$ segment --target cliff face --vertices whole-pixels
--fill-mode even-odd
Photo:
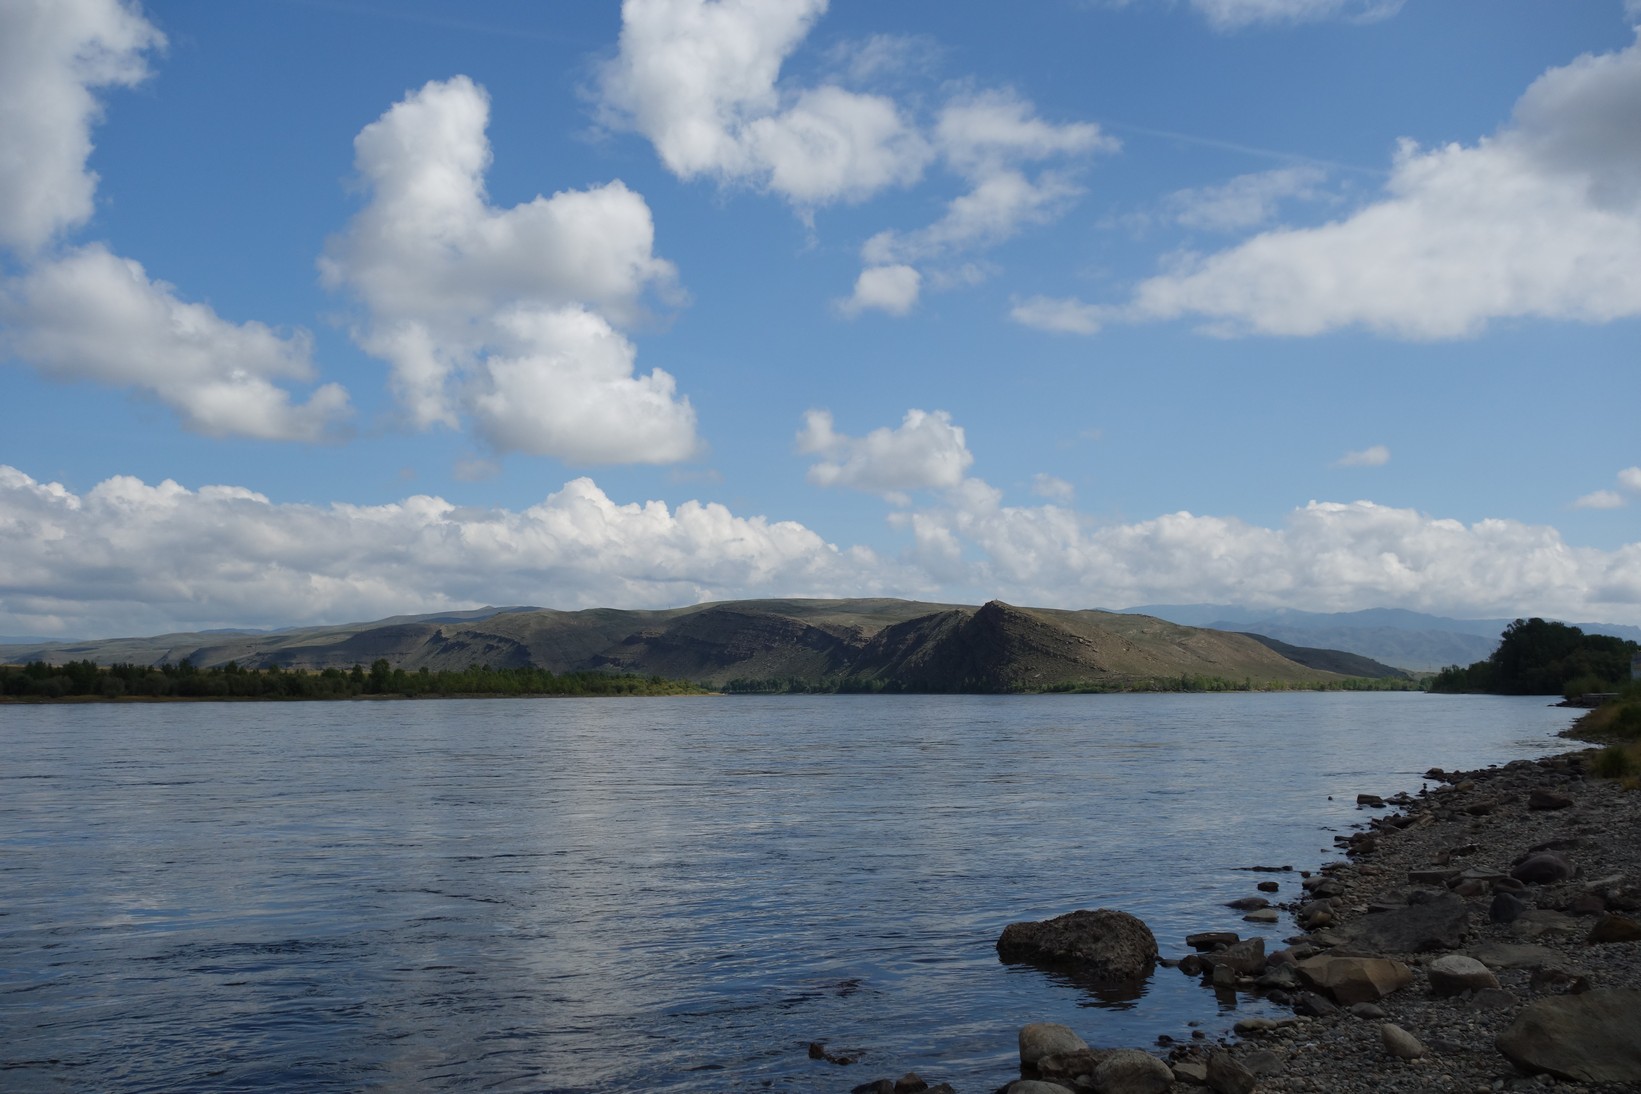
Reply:
[[[558,672],[593,670],[657,675],[722,687],[735,682],[823,689],[995,693],[1057,689],[1141,686],[1184,676],[1265,683],[1303,683],[1340,678],[1325,669],[1344,664],[1292,647],[1273,648],[1254,637],[1179,626],[1141,615],[1023,608],[992,601],[978,608],[891,600],[772,600],[723,603],[660,611],[511,609],[464,618],[446,616],[267,634],[181,635],[78,644],[66,651],[30,650],[23,659],[190,660],[203,667],[234,660],[243,665],[314,669],[366,665],[383,657],[396,667],[444,669],[480,664],[501,667],[534,665]],[[1386,667],[1351,661],[1356,675],[1392,675]]]

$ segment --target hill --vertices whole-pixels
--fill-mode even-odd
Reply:
[[[996,692],[1189,686],[1315,686],[1341,683],[1348,675],[1395,676],[1395,670],[1333,653],[1273,645],[1246,635],[1189,627],[1135,614],[1022,608],[994,601],[980,607],[881,599],[736,601],[657,611],[506,608],[265,633],[206,633],[0,648],[0,662],[191,663],[200,669],[234,662],[240,666],[314,670],[387,662],[394,668],[442,670],[537,667],[560,673],[599,671],[652,675],[739,690],[856,690],[922,692]]]
[[[1368,609],[1352,612],[1331,613],[1246,608],[1235,604],[1142,605],[1124,611],[1154,616],[1185,625],[1242,632],[1255,632],[1296,646],[1347,651],[1411,671],[1434,671],[1450,665],[1467,665],[1487,658],[1498,645],[1500,636],[1512,619],[1459,619],[1399,609]],[[1641,640],[1641,628],[1619,624],[1575,623],[1584,633],[1609,635],[1630,640]]]

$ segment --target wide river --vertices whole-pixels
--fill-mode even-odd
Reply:
[[[1427,767],[1474,767],[1558,751],[1572,714],[1540,699],[1303,693],[1028,697],[806,697],[43,706],[0,706],[0,1089],[148,1091],[442,1089],[589,1091],[833,1091],[911,1070],[969,1093],[992,1090],[1014,1073],[1016,1028],[1032,1020],[1064,1021],[1095,1045],[1144,1046],[1200,1028],[1212,1036],[1268,1004],[1216,995],[1175,970],[1159,969],[1140,998],[1112,1002],[1037,970],[999,964],[993,944],[1005,923],[1103,906],[1139,914],[1173,957],[1190,930],[1234,929],[1280,939],[1289,924],[1257,932],[1221,904],[1274,877],[1291,900],[1299,874],[1249,873],[1250,865],[1311,869],[1336,857],[1331,837],[1367,820],[1354,795],[1419,790]],[[811,1040],[862,1059],[847,1067],[807,1058]]]

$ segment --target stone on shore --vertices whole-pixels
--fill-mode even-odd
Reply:
[[[1081,1037],[1068,1027],[1057,1023],[1042,1022],[1029,1024],[1019,1029],[1018,1038],[1020,1061],[1022,1069],[1035,1069],[1039,1062],[1046,1057],[1087,1050],[1088,1046]]]
[[[1338,1004],[1348,1006],[1355,1003],[1374,1002],[1412,983],[1413,971],[1402,962],[1387,958],[1322,955],[1299,962],[1297,968],[1300,975],[1307,983],[1331,997]]]
[[[1641,989],[1599,989],[1580,994],[1541,999],[1526,1007],[1497,1040],[1497,1048],[1519,1068],[1530,1073],[1547,1073],[1561,1079],[1583,1082],[1641,1082]]]
[[[1461,945],[1469,927],[1469,910],[1463,898],[1451,893],[1442,893],[1425,902],[1364,916],[1348,930],[1348,935],[1353,943],[1363,948],[1379,952],[1412,953],[1455,948]]]
[[[1641,941],[1641,922],[1625,916],[1609,913],[1601,917],[1593,926],[1587,940],[1590,944],[1600,944]]]
[[[1126,912],[1108,909],[1079,910],[1046,921],[1013,923],[1006,926],[996,945],[1001,960],[1050,966],[1102,982],[1132,983],[1144,980],[1152,973],[1159,950],[1154,935],[1140,919]]]
[[[1173,1081],[1173,1073],[1165,1063],[1148,1053],[1138,1050],[1117,1050],[1109,1054],[1096,1068],[1093,1074],[1095,1089],[1104,1094],[1161,1094],[1169,1089]]]
[[[1059,1084],[1036,1080],[1019,1080],[1010,1084],[1006,1090],[1006,1094],[1075,1094],[1070,1089]]]
[[[1510,877],[1529,885],[1542,885],[1558,883],[1570,879],[1573,874],[1572,866],[1564,857],[1552,851],[1542,851],[1527,856],[1511,870]]]
[[[1384,1023],[1380,1029],[1382,1043],[1389,1054],[1400,1059],[1411,1060],[1425,1056],[1426,1048],[1418,1039],[1394,1023]]]
[[[1448,954],[1435,959],[1425,966],[1433,994],[1438,997],[1449,997],[1471,992],[1499,988],[1500,984],[1493,972],[1483,963],[1475,958],[1456,954]]]
[[[1217,1094],[1252,1094],[1257,1084],[1255,1076],[1228,1052],[1215,1052],[1209,1056],[1207,1067],[1207,1085]]]
[[[1574,805],[1574,800],[1562,793],[1545,788],[1533,788],[1529,794],[1529,809],[1535,811],[1547,811],[1565,809]]]

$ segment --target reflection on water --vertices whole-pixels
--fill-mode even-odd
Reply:
[[[1216,997],[1181,973],[1159,968],[1136,999],[1107,1000],[1055,975],[997,962],[993,943],[1005,923],[1093,906],[1138,913],[1174,956],[1191,930],[1249,927],[1221,904],[1274,877],[1292,898],[1298,874],[1250,874],[1237,867],[1284,863],[1307,869],[1330,857],[1331,835],[1361,821],[1354,794],[1417,790],[1427,766],[1470,766],[1552,751],[1570,715],[1537,699],[1305,695],[823,698],[0,707],[0,1088],[149,1090],[439,1088],[518,1090],[829,1090],[912,1069],[968,1090],[990,1090],[1013,1070],[1015,1028],[1031,1020],[1066,1021],[1093,1043],[1145,1045],[1198,1019],[1216,1030],[1260,1003]],[[863,1058],[847,1071],[805,1053],[812,1040]]]

